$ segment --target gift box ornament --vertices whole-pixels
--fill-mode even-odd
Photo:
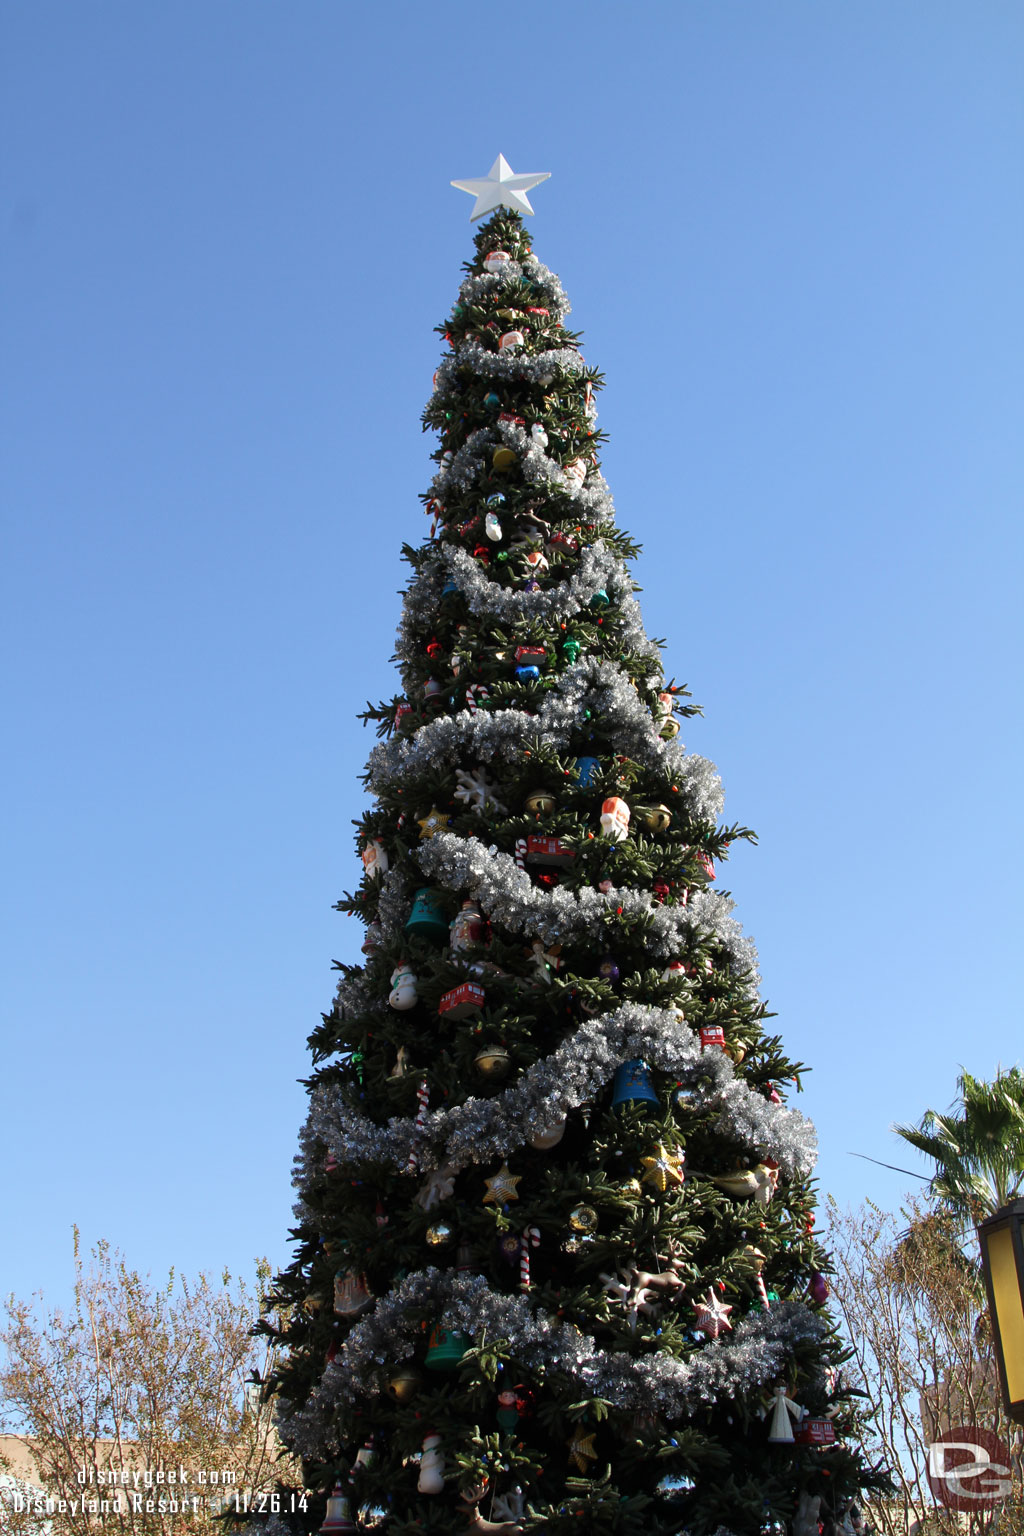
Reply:
[[[445,1372],[455,1370],[471,1345],[470,1339],[464,1334],[439,1327],[435,1327],[429,1336],[427,1352],[424,1363],[425,1367],[430,1370]]]
[[[429,887],[422,887],[415,890],[411,912],[404,926],[404,931],[412,935],[441,942],[447,941],[449,935],[449,924],[444,912],[442,891]]]
[[[649,1103],[660,1106],[660,1100],[652,1085],[648,1068],[645,1062],[639,1059],[625,1061],[616,1071],[613,1082],[612,1108],[629,1103]]]
[[[526,838],[527,845],[526,856],[527,862],[550,867],[567,867],[573,862],[575,855],[573,851],[565,847],[557,837],[532,835]]]
[[[514,655],[517,666],[527,666],[539,669],[545,667],[547,660],[546,650],[542,647],[518,646],[515,651]]]
[[[454,1021],[470,1017],[482,1010],[485,1000],[484,989],[475,983],[465,982],[445,993],[440,999],[438,1009],[440,1015]]]

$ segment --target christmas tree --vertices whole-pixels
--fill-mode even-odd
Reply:
[[[344,965],[335,1005],[311,1038],[315,1067],[297,1171],[297,1253],[273,1297],[287,1360],[276,1382],[283,1439],[303,1460],[310,1499],[287,1517],[293,1529],[466,1532],[756,1533],[789,1522],[804,1536],[872,1480],[842,1441],[851,1419],[840,1345],[823,1308],[828,1264],[813,1235],[813,1127],[785,1102],[801,1072],[766,1028],[755,955],[717,882],[731,843],[750,832],[720,823],[721,791],[713,766],[683,749],[679,722],[696,712],[644,630],[629,567],[639,550],[618,526],[599,466],[598,373],[584,361],[560,281],[534,255],[520,212],[526,198],[504,177],[443,332],[447,346],[423,420],[439,434],[425,543],[402,551],[412,569],[398,632],[402,695],[365,711],[382,736],[366,767],[373,805],[357,825],[364,877],[338,907],[367,923],[363,967]]]

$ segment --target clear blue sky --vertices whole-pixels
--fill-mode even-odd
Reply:
[[[720,765],[729,815],[761,834],[727,869],[788,1048],[814,1067],[803,1102],[820,1126],[822,1185],[843,1200],[894,1201],[909,1183],[848,1153],[919,1167],[888,1126],[949,1102],[959,1064],[984,1076],[1020,1057],[1020,648],[1024,211],[1024,11],[1015,0],[834,0],[508,6],[124,0],[7,0],[1,8],[2,437],[5,871],[1,1291],[67,1290],[71,1224],[112,1241],[141,1269],[247,1268],[257,1252],[284,1259],[308,1033],[333,994],[331,958],[356,959],[362,930],[330,909],[359,871],[350,835],[369,738],[353,718],[366,699],[392,694],[400,542],[423,537],[429,446],[418,427],[446,313],[471,246],[470,200],[448,181],[485,174],[500,149],[516,170],[553,172],[534,195],[536,250],[567,284],[589,361],[605,370],[606,471],[622,522],[646,547],[638,569],[649,632],[668,638],[667,664],[706,708],[687,741]]]

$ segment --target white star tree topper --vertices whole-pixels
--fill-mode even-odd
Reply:
[[[549,172],[519,175],[514,174],[504,156],[499,154],[486,178],[451,181],[451,185],[474,196],[476,200],[470,219],[475,221],[503,206],[520,213],[533,214],[534,210],[525,194],[550,176]]]

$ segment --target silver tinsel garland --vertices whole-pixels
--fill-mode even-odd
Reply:
[[[434,624],[442,588],[454,582],[474,617],[508,625],[524,618],[557,623],[586,608],[593,593],[602,587],[620,601],[632,597],[633,585],[621,561],[599,541],[582,552],[575,575],[552,588],[534,592],[502,587],[492,580],[469,552],[456,544],[438,543],[406,593],[398,635],[397,655],[401,661],[421,657],[423,628]],[[642,635],[647,647],[657,655],[657,649]]]
[[[578,1395],[596,1397],[626,1411],[659,1412],[671,1422],[722,1400],[757,1391],[785,1370],[794,1348],[801,1343],[822,1341],[829,1326],[800,1302],[778,1303],[768,1312],[750,1312],[728,1336],[707,1344],[682,1361],[663,1352],[641,1356],[600,1350],[592,1337],[532,1306],[528,1296],[495,1293],[483,1276],[430,1268],[406,1277],[349,1333],[336,1360],[326,1366],[321,1382],[302,1409],[280,1417],[279,1426],[286,1442],[301,1455],[334,1455],[341,1447],[330,1426],[332,1409],[383,1391],[388,1375],[414,1352],[423,1336],[419,1322],[425,1313],[438,1326],[492,1344],[498,1343],[525,1370],[569,1379]]]
[[[296,1163],[295,1181],[300,1190],[321,1173],[319,1144],[323,1144],[340,1165],[364,1169],[376,1166],[405,1171],[413,1147],[423,1172],[446,1164],[453,1172],[497,1158],[505,1158],[564,1115],[593,1099],[608,1085],[623,1061],[638,1058],[678,1078],[695,1110],[715,1112],[714,1131],[757,1150],[758,1157],[771,1156],[789,1176],[804,1177],[812,1171],[817,1153],[814,1127],[799,1111],[772,1103],[737,1078],[732,1061],[717,1049],[702,1053],[698,1040],[677,1010],[627,1003],[582,1025],[554,1053],[525,1069],[515,1083],[498,1095],[432,1111],[418,1130],[412,1117],[390,1119],[384,1127],[375,1124],[348,1101],[344,1089],[335,1084],[314,1089]]]
[[[504,1160],[606,1090],[620,1064],[638,1058],[677,1080],[676,1095],[724,1141],[749,1150],[749,1162],[771,1158],[789,1179],[808,1177],[817,1155],[814,1128],[804,1116],[746,1086],[723,1051],[705,1050],[678,1008],[627,1002],[583,1023],[549,1056],[526,1067],[504,1091],[378,1125],[360,1110],[354,1086],[322,1083],[313,1088],[296,1166],[298,1220],[317,1230],[325,1150],[339,1167],[371,1181],[380,1169],[426,1176]],[[660,1348],[643,1354],[603,1350],[577,1326],[537,1307],[535,1295],[495,1292],[483,1275],[430,1268],[403,1278],[351,1330],[303,1407],[278,1416],[282,1438],[297,1455],[331,1461],[344,1451],[337,1426],[341,1410],[385,1390],[389,1376],[423,1344],[423,1321],[502,1348],[523,1370],[568,1384],[575,1397],[597,1397],[622,1411],[661,1414],[671,1423],[726,1400],[758,1392],[785,1371],[798,1347],[823,1341],[829,1325],[802,1303],[786,1301],[737,1320],[733,1332],[679,1359]],[[512,760],[539,743],[567,757],[587,717],[603,722],[613,749],[678,787],[672,808],[696,823],[714,823],[722,809],[721,786],[713,765],[661,737],[650,705],[619,664],[585,656],[559,673],[534,714],[507,704],[439,715],[409,737],[397,736],[371,752],[367,779],[376,796],[389,796],[424,771],[443,774]],[[693,890],[685,907],[659,905],[644,889],[538,889],[513,857],[475,838],[441,832],[412,848],[412,858],[430,881],[477,900],[484,916],[526,940],[614,944],[617,930],[627,926],[654,963],[685,958],[711,937],[722,945],[741,992],[757,996],[757,951],[731,915],[732,902],[714,891]],[[592,596],[602,588],[612,603],[621,651],[660,662],[660,648],[647,636],[626,561],[600,539],[582,547],[572,576],[544,589],[507,588],[467,550],[442,538],[425,550],[405,597],[397,653],[410,699],[422,681],[422,636],[437,624],[444,591],[454,587],[476,619],[507,630],[527,620],[556,625],[588,611]],[[495,447],[512,448],[525,483],[551,498],[552,518],[572,516],[599,527],[614,520],[612,500],[594,457],[585,451],[583,484],[555,455],[569,452],[557,431],[538,438],[514,422],[497,420],[475,431],[433,476],[432,494],[441,504],[490,480]],[[586,363],[573,343],[536,354],[514,348],[497,352],[470,336],[439,364],[429,409],[457,409],[466,370],[482,381],[523,381],[581,389]],[[475,305],[525,276],[543,289],[539,301],[559,323],[570,310],[558,279],[531,256],[463,282],[460,300]],[[404,929],[416,874],[405,859],[380,882],[377,918],[382,942],[392,945]],[[335,1004],[338,1015],[387,1037],[388,1006],[361,973],[341,981]],[[456,700],[470,676],[443,685]],[[512,515],[506,534],[531,530]],[[614,872],[617,845],[608,842],[606,864]]]
[[[662,741],[654,726],[651,712],[617,664],[582,658],[561,674],[534,716],[515,708],[443,715],[421,727],[412,738],[398,736],[373,748],[367,763],[368,783],[374,795],[399,788],[410,770],[454,768],[473,761],[507,760],[538,741],[560,752],[567,752],[587,708],[617,721],[616,750],[677,782],[681,805],[696,822],[713,823],[723,809],[721,782],[713,764],[696,754],[687,754],[678,741]]]
[[[479,901],[486,916],[516,933],[542,939],[546,944],[571,942],[575,938],[595,942],[613,939],[618,926],[632,922],[643,931],[645,949],[651,956],[668,961],[680,960],[699,940],[714,937],[726,948],[734,974],[744,983],[750,995],[756,995],[758,978],[754,948],[730,914],[734,905],[729,897],[706,890],[693,892],[686,906],[659,905],[648,891],[626,887],[601,891],[593,888],[541,890],[533,885],[528,871],[518,868],[513,856],[488,848],[478,839],[443,831],[413,850],[422,871],[453,891],[464,891]]]

